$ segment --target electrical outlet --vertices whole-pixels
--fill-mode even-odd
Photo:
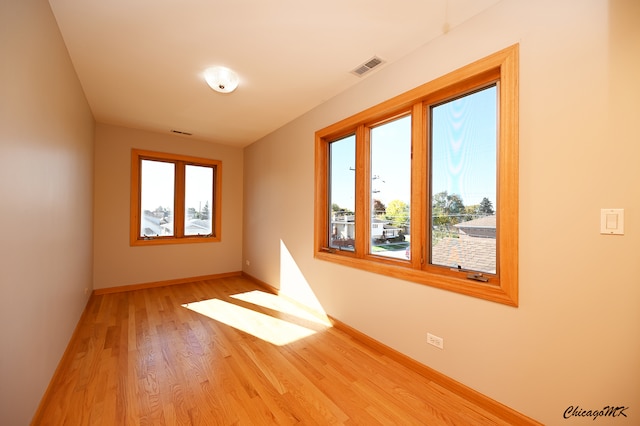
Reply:
[[[436,347],[440,349],[443,349],[443,338],[434,335],[430,333],[427,333],[427,343]]]
[[[245,262],[247,266],[250,266],[250,260],[246,260]]]

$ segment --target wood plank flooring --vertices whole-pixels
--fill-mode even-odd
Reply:
[[[33,422],[37,425],[323,425],[335,424],[354,425],[501,425],[507,423],[342,332],[242,277],[233,277],[172,286],[93,296],[65,357]]]

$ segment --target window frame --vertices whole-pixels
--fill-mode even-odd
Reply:
[[[221,241],[221,214],[222,162],[218,160],[161,152],[137,149],[131,149],[131,191],[130,214],[130,246],[137,246],[194,243],[217,242]],[[141,164],[143,160],[159,161],[175,164],[174,189],[174,204],[173,208],[174,222],[174,236],[160,236],[146,237],[140,236],[141,192]],[[212,233],[208,235],[184,235],[185,201],[185,169],[188,165],[208,167],[213,168],[212,204],[210,208]]]
[[[314,258],[328,261],[512,306],[518,306],[518,198],[519,72],[519,48],[516,44],[406,92],[320,130],[315,133],[315,181]],[[496,169],[497,179],[497,197],[495,209],[497,214],[496,261],[497,270],[495,274],[483,274],[489,282],[481,282],[469,279],[467,272],[429,264],[430,225],[429,162],[429,111],[431,106],[493,84],[498,84],[497,138]],[[367,164],[369,148],[369,128],[408,113],[412,115],[411,204],[411,255],[409,260],[388,258],[369,254],[367,240],[370,236],[370,170]],[[330,223],[328,151],[330,143],[350,134],[356,134],[356,165],[355,221],[356,225],[354,251],[342,251],[329,246]]]

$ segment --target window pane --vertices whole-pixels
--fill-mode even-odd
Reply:
[[[329,145],[329,175],[330,231],[330,247],[354,251],[355,223],[355,135],[351,135],[333,142]]]
[[[403,259],[410,259],[410,205],[411,183],[411,116],[406,116],[371,129],[370,137],[371,155],[371,231],[370,254]]]
[[[185,235],[210,235],[212,232],[212,214],[211,210],[213,206],[212,200],[213,192],[213,167],[186,165],[185,170]]]
[[[173,225],[174,187],[175,165],[172,163],[148,160],[141,160],[141,212],[140,216],[141,220],[140,233],[140,237],[163,236],[171,236],[174,234]]]
[[[431,108],[432,134],[431,195],[432,199],[431,260],[432,264],[496,274],[496,208],[497,102],[497,86],[490,87]]]

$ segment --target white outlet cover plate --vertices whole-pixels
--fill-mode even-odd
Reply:
[[[427,343],[436,347],[440,349],[443,349],[443,338],[434,335],[430,333],[427,333]]]

